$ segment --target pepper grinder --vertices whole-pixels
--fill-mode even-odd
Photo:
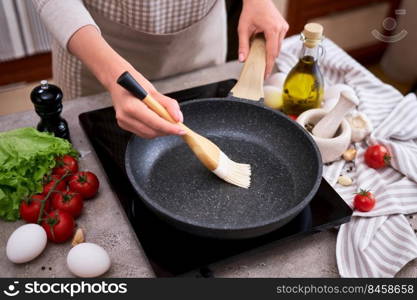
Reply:
[[[44,132],[48,132],[52,133],[57,137],[66,139],[70,142],[70,135],[67,121],[60,116],[62,109],[62,102],[63,94],[61,89],[57,86],[49,83],[45,80],[41,80],[40,85],[33,89],[30,96],[35,108],[36,113],[40,116],[41,119],[37,126],[37,130]]]

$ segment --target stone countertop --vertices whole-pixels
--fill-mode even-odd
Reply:
[[[107,93],[66,101],[64,105],[63,117],[68,121],[73,143],[82,155],[80,162],[80,169],[93,171],[100,179],[100,191],[96,198],[86,201],[83,213],[77,220],[77,225],[85,230],[86,240],[103,246],[108,252],[112,261],[111,269],[104,275],[108,277],[155,277],[152,269],[124,213],[90,144],[79,124],[78,114],[111,105],[111,99]],[[335,253],[336,231],[330,230],[279,244],[271,244],[211,265],[215,277],[338,277]],[[10,222],[0,221],[0,277],[72,277],[66,266],[66,256],[71,247],[69,242],[60,245],[49,243],[43,253],[33,261],[23,264],[13,264],[6,258],[5,249],[8,237],[24,221]],[[237,77],[240,71],[241,65],[233,62],[162,80],[154,83],[160,92],[165,93]],[[20,127],[34,127],[39,120],[33,110],[4,116],[0,116],[0,130],[5,131]],[[403,277],[417,277],[417,261],[412,261],[397,275]]]

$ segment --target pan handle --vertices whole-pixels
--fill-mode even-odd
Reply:
[[[266,53],[265,40],[263,34],[259,34],[252,40],[250,51],[242,69],[239,79],[235,86],[231,89],[231,93],[233,97],[242,98],[257,101],[261,100],[264,96],[263,91],[264,74],[266,65]]]

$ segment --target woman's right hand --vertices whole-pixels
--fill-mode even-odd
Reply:
[[[140,100],[133,96],[116,82],[118,77],[125,71],[129,71],[130,73],[154,99],[163,105],[177,122],[183,122],[183,117],[178,104],[175,100],[160,94],[150,82],[136,70],[125,60],[106,42],[97,29],[93,26],[87,25],[78,30],[70,39],[68,45],[68,50],[82,61],[96,77],[106,89],[110,92],[116,113],[116,118],[119,126],[124,129],[144,138],[152,138],[165,135],[183,135],[185,133],[178,124],[171,123],[163,119],[150,109]]]
[[[186,134],[179,125],[171,123],[163,119],[150,109],[140,100],[133,96],[126,90],[117,84],[115,84],[109,89],[116,112],[116,118],[119,126],[124,129],[133,133],[143,138],[149,139],[166,135],[181,135]],[[136,71],[129,70],[130,73],[153,98],[163,105],[174,119],[179,122],[183,122],[183,116],[177,101],[158,92],[152,84]]]

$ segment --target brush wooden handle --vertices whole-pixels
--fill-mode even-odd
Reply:
[[[126,71],[118,78],[117,83],[122,86],[132,94],[136,97],[141,100],[152,110],[156,113],[162,118],[172,123],[178,123],[174,119],[164,107],[149,94],[133,77],[130,73]]]
[[[181,122],[177,122],[169,113],[163,105],[156,100],[142,87],[130,73],[126,71],[118,78],[117,83],[123,87],[133,95],[137,98],[143,101],[150,109],[156,113],[162,118],[172,123],[177,124],[184,130],[186,131],[186,135],[182,136],[188,144],[189,138],[195,138],[199,135],[193,131]]]
[[[257,35],[252,41],[249,54],[245,62],[240,75],[238,81],[234,87],[232,88],[231,93],[234,97],[242,98],[257,101],[264,97],[263,90],[264,75],[266,64],[266,51],[265,40],[263,35]]]
[[[144,100],[143,98],[143,102],[152,110],[156,113],[162,118],[172,123],[177,123],[177,121],[172,118],[172,117],[166,109],[157,101],[151,96],[148,94]]]

